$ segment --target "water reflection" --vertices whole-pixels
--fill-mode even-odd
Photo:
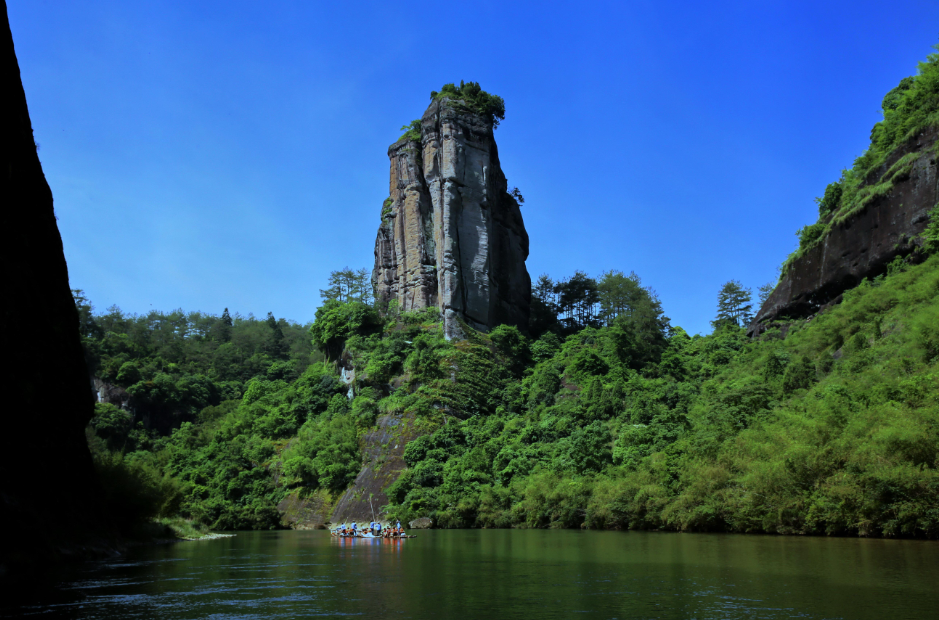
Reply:
[[[467,530],[421,532],[417,538],[408,540],[334,538],[327,532],[244,532],[233,538],[137,549],[127,559],[87,565],[36,604],[3,609],[5,615],[51,614],[71,618],[262,618],[359,615],[408,618],[565,618],[573,616],[595,618],[933,618],[939,605],[939,546],[934,542],[606,532]]]

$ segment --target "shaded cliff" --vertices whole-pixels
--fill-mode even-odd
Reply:
[[[375,263],[372,279],[379,302],[397,301],[402,311],[437,306],[443,315],[447,338],[462,338],[461,322],[483,331],[500,324],[515,325],[527,331],[530,301],[530,278],[525,265],[529,250],[528,239],[518,203],[508,192],[493,133],[493,118],[474,110],[459,98],[443,97],[434,100],[421,118],[419,132],[414,128],[390,147],[390,197],[384,202],[375,248]]]
[[[0,574],[11,564],[45,562],[50,555],[77,550],[75,546],[91,539],[100,526],[94,526],[99,492],[84,431],[93,413],[93,397],[80,341],[78,315],[69,287],[67,267],[53,209],[53,199],[39,160],[4,1],[4,21],[0,29],[5,110],[2,126],[2,200],[4,216],[0,259],[7,302],[2,305],[2,348],[16,353],[16,364],[6,370],[6,381],[12,387],[4,397],[3,430],[0,434],[0,504],[5,522],[17,530],[4,542],[1,557]],[[27,318],[41,329],[27,329],[23,322]]]
[[[862,279],[875,277],[886,272],[890,263],[900,257],[915,262],[923,258],[921,235],[929,223],[930,211],[939,204],[939,175],[936,168],[939,155],[939,54],[932,54],[920,66],[917,76],[905,78],[884,97],[882,104],[884,119],[873,127],[870,147],[838,181],[829,185],[819,203],[819,221],[799,230],[800,246],[784,264],[780,281],[762,306],[748,330],[750,335],[759,334],[774,320],[801,318],[812,315],[824,306],[839,301],[842,293],[860,283]]]
[[[872,278],[886,272],[888,264],[899,256],[908,256],[918,249],[917,237],[923,232],[929,220],[928,212],[939,202],[939,176],[937,172],[937,154],[934,148],[939,130],[932,128],[894,151],[872,176],[868,185],[878,183],[895,163],[912,154],[915,158],[910,163],[909,168],[888,192],[873,199],[864,208],[835,224],[824,238],[792,261],[779,283],[761,308],[749,330],[751,334],[759,333],[767,322],[784,318],[802,318],[815,313],[823,306],[836,300],[844,291],[854,287],[864,278]]]

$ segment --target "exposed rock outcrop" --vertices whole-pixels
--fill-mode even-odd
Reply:
[[[530,278],[525,265],[530,246],[518,203],[507,191],[507,181],[501,169],[491,119],[470,111],[461,101],[445,98],[433,101],[421,119],[420,140],[406,135],[390,147],[390,197],[384,203],[375,248],[375,265],[372,276],[377,298],[383,302],[397,301],[402,311],[436,306],[440,309],[447,338],[462,338],[460,322],[484,331],[500,324],[511,324],[527,332],[530,301]]]
[[[366,460],[354,483],[337,501],[331,517],[331,522],[338,523],[355,520],[368,521],[380,516],[380,509],[389,502],[384,490],[392,484],[406,467],[403,455],[406,444],[428,431],[420,429],[414,416],[409,414],[403,416],[388,414],[379,417],[375,428],[366,434],[362,442],[362,450]]]
[[[93,413],[94,399],[80,341],[78,314],[70,291],[66,262],[53,208],[53,198],[39,160],[4,1],[0,38],[4,109],[2,127],[0,204],[4,205],[0,253],[6,301],[0,308],[2,348],[16,359],[6,372],[6,379],[13,387],[4,398],[0,442],[0,509],[9,534],[0,551],[0,579],[10,566],[43,565],[56,556],[101,546],[98,536],[105,524],[99,512],[100,496],[84,431]],[[27,324],[41,327],[31,330]]]
[[[908,166],[909,170],[894,178],[893,188],[871,201],[864,208],[833,227],[826,237],[794,261],[760,309],[748,331],[751,336],[761,333],[774,320],[802,318],[814,314],[826,305],[837,301],[842,292],[855,286],[864,278],[872,278],[885,272],[888,264],[897,257],[913,254],[917,249],[917,238],[928,225],[928,213],[939,201],[939,178],[935,145],[939,131],[932,127],[897,148],[879,168],[871,171],[866,179],[866,185],[876,184],[902,158],[911,153],[919,154]]]
[[[132,396],[123,388],[119,386],[111,384],[98,377],[93,377],[91,382],[93,391],[99,403],[108,403],[123,409],[127,410],[131,409]]]

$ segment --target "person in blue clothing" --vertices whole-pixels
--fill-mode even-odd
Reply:
[[[375,522],[374,525],[375,527],[374,532],[376,536],[380,536],[381,534],[382,526],[380,522]]]
[[[352,534],[353,536],[357,536],[358,534],[357,527],[357,523],[358,522],[354,521],[352,523]]]

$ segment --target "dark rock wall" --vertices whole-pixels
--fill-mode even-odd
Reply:
[[[53,197],[40,164],[4,1],[3,5],[2,48],[4,116],[0,168],[3,217],[0,266],[3,276],[5,301],[2,305],[2,351],[10,364],[4,374],[8,387],[4,399],[0,437],[0,511],[8,527],[0,555],[1,567],[44,556],[43,551],[62,551],[61,545],[85,536],[93,529],[88,525],[94,520],[98,489],[84,430],[93,413],[94,401],[80,341],[78,315],[70,292],[67,268],[53,207]]]
[[[934,146],[939,134],[939,129],[932,127],[895,150],[880,168],[871,172],[866,181],[874,185],[892,165],[908,153],[920,153],[907,177],[897,181],[889,193],[871,202],[864,209],[833,228],[827,237],[794,262],[761,308],[749,329],[751,335],[762,333],[767,324],[775,320],[801,318],[812,315],[825,305],[836,301],[843,292],[857,285],[864,278],[872,278],[885,272],[888,264],[898,256],[908,256],[917,250],[917,238],[928,224],[928,213],[939,201],[939,177]]]

